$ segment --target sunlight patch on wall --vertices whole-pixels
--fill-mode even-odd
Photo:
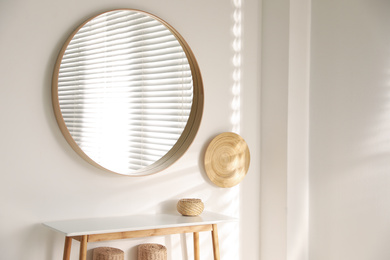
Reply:
[[[240,96],[241,88],[241,48],[242,18],[242,14],[241,10],[242,0],[233,0],[235,9],[233,15],[233,27],[232,29],[234,38],[232,46],[234,51],[232,63],[233,63],[233,74],[232,76],[233,80],[232,93],[233,97],[231,105],[232,111],[231,121],[232,125],[232,132],[240,133],[240,125],[241,115],[240,117],[241,109],[241,100]]]

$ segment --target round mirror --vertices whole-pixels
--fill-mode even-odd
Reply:
[[[52,85],[52,100],[57,121],[65,138],[75,151],[91,164],[115,173],[132,176],[141,176],[158,172],[166,168],[182,156],[192,142],[200,125],[203,109],[203,86],[199,68],[191,49],[179,33],[171,26],[156,16],[142,11],[129,9],[120,9],[103,13],[91,18],[79,26],[68,38],[61,50],[55,66]]]

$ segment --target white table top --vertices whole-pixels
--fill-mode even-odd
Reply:
[[[175,214],[138,215],[126,216],[82,219],[66,220],[42,223],[46,226],[64,234],[67,236],[75,236],[96,234],[143,230],[175,227],[203,225],[234,221],[237,219],[219,214],[208,212],[202,212],[201,215],[192,217]]]

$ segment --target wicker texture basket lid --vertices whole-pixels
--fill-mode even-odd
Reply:
[[[246,175],[250,162],[250,153],[246,142],[240,135],[231,132],[227,132],[218,135],[212,140],[206,150],[204,164],[205,162],[205,169],[208,176],[211,181],[218,186],[226,188],[232,187],[240,183]]]
[[[145,244],[142,244],[138,246],[138,260],[167,260],[167,250],[165,246],[158,244],[149,243]]]
[[[180,199],[177,204],[177,208],[178,212],[185,216],[196,216],[202,213],[204,209],[204,204],[201,200],[201,199],[192,198],[188,198],[186,199]]]
[[[124,260],[124,252],[121,250],[116,248],[108,247],[98,247],[93,250],[93,260]]]

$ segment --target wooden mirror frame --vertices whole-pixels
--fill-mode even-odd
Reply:
[[[115,9],[101,13],[90,18],[76,28],[72,34],[67,39],[60,50],[54,69],[52,81],[52,103],[56,119],[60,129],[66,140],[75,151],[85,160],[96,167],[115,173],[118,172],[113,171],[102,166],[89,157],[79,146],[73,138],[66,125],[60,107],[58,93],[58,88],[59,70],[63,56],[70,42],[78,31],[87,23],[98,16],[108,12],[124,10],[138,12],[151,17],[163,24],[175,37],[182,47],[184,51],[191,69],[193,84],[193,97],[191,111],[186,125],[181,135],[175,145],[161,158],[152,164],[129,174],[118,173],[129,176],[143,176],[153,174],[164,170],[178,160],[187,150],[193,141],[199,128],[203,112],[204,100],[204,94],[202,78],[198,64],[192,51],[187,43],[181,35],[169,24],[160,18],[150,13],[134,9]]]

